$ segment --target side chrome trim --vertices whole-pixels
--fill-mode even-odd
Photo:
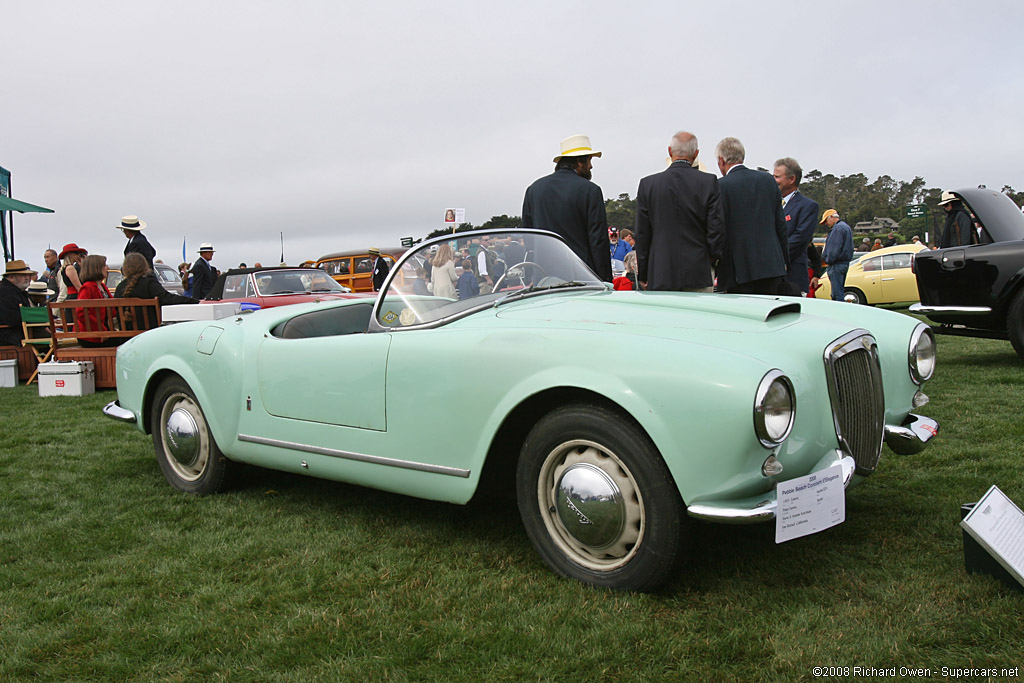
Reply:
[[[977,306],[946,306],[930,305],[919,303],[914,303],[909,308],[909,312],[925,314],[934,313],[951,313],[974,314],[981,315],[992,313],[991,307]]]
[[[240,441],[309,453],[368,463],[464,478],[469,478],[470,470],[464,469],[362,454],[339,450],[242,434],[238,434]]]
[[[902,425],[885,425],[885,442],[894,453],[901,455],[912,455],[920,452],[927,446],[929,441],[937,435],[939,430],[939,424],[933,419],[911,413]]]
[[[132,412],[120,407],[116,400],[107,404],[103,409],[103,414],[112,419],[131,424],[136,424],[136,417]]]
[[[750,499],[751,505],[722,506],[711,504],[696,504],[688,506],[687,511],[688,515],[697,519],[722,523],[745,524],[769,521],[776,517],[777,504],[776,491],[773,490],[760,500]],[[838,463],[842,469],[844,488],[848,488],[854,474],[856,465],[852,457],[846,455],[839,458]]]

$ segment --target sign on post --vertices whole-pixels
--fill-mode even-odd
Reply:
[[[906,216],[909,218],[925,217],[927,208],[925,204],[919,204],[917,205],[906,205]]]

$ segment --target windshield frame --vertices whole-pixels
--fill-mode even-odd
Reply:
[[[394,332],[435,328],[483,310],[496,307],[510,298],[519,301],[539,295],[560,292],[578,291],[584,289],[607,291],[612,289],[612,284],[603,282],[577,255],[573,254],[567,243],[557,234],[549,231],[529,228],[505,228],[489,230],[476,230],[445,234],[422,242],[407,250],[391,269],[374,302],[367,332]],[[409,260],[433,246],[454,240],[501,236],[525,236],[530,235],[551,238],[562,244],[567,252],[575,258],[578,265],[593,277],[593,282],[582,282],[578,287],[542,287],[524,294],[522,289],[496,295],[491,294],[479,296],[480,303],[422,323],[397,326],[388,326],[381,323],[379,318],[381,310],[398,274]],[[392,292],[391,297],[398,296],[407,301],[432,297],[412,294],[408,295]],[[518,264],[505,264],[509,267]]]

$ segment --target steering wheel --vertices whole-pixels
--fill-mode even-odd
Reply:
[[[502,286],[508,276],[512,274],[515,270],[529,265],[539,271],[541,277],[546,277],[547,273],[541,266],[534,262],[528,261],[524,261],[508,268],[505,272],[494,285],[493,290],[494,292],[502,291]],[[522,270],[518,271],[515,277],[519,280],[520,286],[524,287],[528,286],[525,276],[526,275],[525,268]]]

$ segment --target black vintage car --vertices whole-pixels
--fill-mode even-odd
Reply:
[[[1000,192],[983,188],[969,188],[954,191],[980,227],[979,244],[918,252],[913,262],[921,303],[910,306],[911,311],[924,314],[937,325],[933,328],[936,333],[1005,339],[1009,339],[1017,353],[1024,359],[1024,215],[1011,199]]]

